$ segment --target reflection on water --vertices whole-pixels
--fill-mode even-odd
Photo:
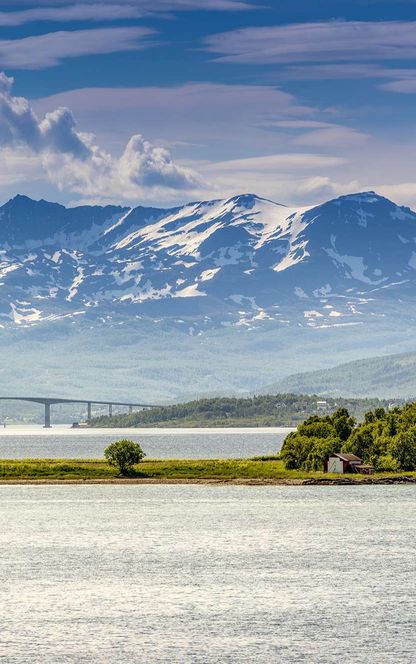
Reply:
[[[149,457],[163,458],[245,458],[257,455],[275,454],[279,450],[286,435],[292,429],[276,428],[234,429],[71,429],[69,425],[65,426],[60,425],[47,430],[39,426],[31,427],[10,427],[0,430],[0,458],[101,458],[106,445],[118,439],[126,437],[140,443]]]
[[[413,486],[328,487],[146,486],[4,486],[0,487],[0,660],[8,664],[109,662],[157,664],[272,663],[341,664],[409,664],[415,661],[416,582],[414,573],[415,491]]]

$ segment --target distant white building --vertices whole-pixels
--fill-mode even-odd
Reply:
[[[321,411],[326,411],[329,409],[329,405],[327,401],[325,400],[318,400],[316,403],[317,410],[323,412]]]

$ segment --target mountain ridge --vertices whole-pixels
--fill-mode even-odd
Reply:
[[[6,299],[0,288],[0,319],[3,324],[29,325],[82,315],[92,320],[105,316],[167,316],[175,324],[175,317],[193,317],[197,330],[212,326],[256,326],[260,323],[297,324],[315,327],[322,325],[357,324],[359,317],[357,303],[362,307],[370,304],[364,293],[379,288],[406,291],[405,283],[414,280],[416,224],[416,213],[372,192],[363,192],[333,199],[318,206],[303,208],[290,208],[253,194],[244,194],[225,199],[190,203],[172,208],[105,206],[82,206],[71,208],[18,195],[0,208],[1,275],[8,290]],[[389,257],[394,246],[399,259],[395,263]],[[347,303],[341,301],[347,292],[352,294]],[[302,306],[302,300],[310,300],[309,308]]]

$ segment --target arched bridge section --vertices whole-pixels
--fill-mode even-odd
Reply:
[[[44,421],[44,428],[51,428],[51,405],[58,404],[75,403],[86,404],[88,413],[87,417],[88,421],[91,419],[92,408],[92,404],[108,406],[109,411],[109,415],[111,418],[113,406],[121,406],[128,407],[130,414],[133,410],[133,408],[149,408],[158,407],[157,405],[132,402],[106,401],[87,399],[76,399],[53,397],[12,396],[0,396],[1,401],[7,400],[32,402],[44,405],[45,412]]]

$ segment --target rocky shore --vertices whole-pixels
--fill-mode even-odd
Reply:
[[[284,478],[169,478],[114,478],[90,479],[0,479],[0,485],[76,485],[103,484],[156,485],[176,485],[180,484],[223,485],[266,486],[345,486],[370,485],[416,484],[416,477],[411,475],[401,475],[397,476],[356,478],[342,476],[338,478],[298,478],[294,479]]]

